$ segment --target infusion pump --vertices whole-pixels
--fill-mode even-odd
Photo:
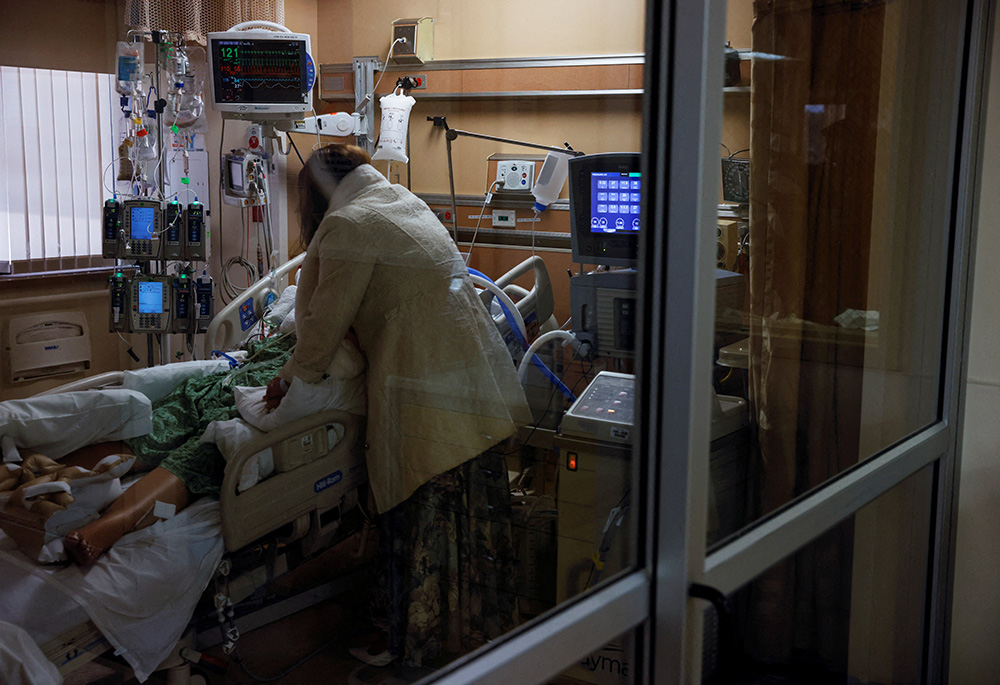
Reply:
[[[110,199],[104,202],[102,224],[102,256],[107,259],[204,261],[208,259],[208,245],[204,206],[196,201],[185,206],[175,200],[165,203],[151,199],[125,200]]]
[[[214,313],[214,285],[212,279],[205,273],[195,278],[189,269],[175,275],[151,275],[141,274],[127,275],[122,271],[116,271],[109,281],[111,292],[109,318],[110,332],[155,333],[177,333],[192,334],[206,332]]]

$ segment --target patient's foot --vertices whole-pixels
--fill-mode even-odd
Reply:
[[[86,567],[92,565],[104,550],[97,549],[84,539],[80,531],[74,531],[64,538],[64,546],[67,556],[75,563],[80,566]]]
[[[164,469],[158,467],[144,476],[129,488],[105,510],[99,518],[68,534],[64,539],[64,545],[68,556],[81,566],[91,565],[123,536],[132,531],[152,524],[157,520],[152,514],[155,504],[159,502],[173,505],[178,512],[186,506],[191,496],[181,480]]]

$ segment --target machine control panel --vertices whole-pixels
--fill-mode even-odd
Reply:
[[[170,332],[172,325],[172,298],[171,279],[165,276],[136,276],[131,282],[130,294],[131,310],[131,331],[136,332]]]
[[[205,206],[196,201],[187,205],[186,216],[185,257],[189,260],[207,260],[205,221]]]
[[[116,199],[109,199],[104,203],[102,217],[102,257],[108,259],[113,259],[118,256],[119,234],[121,227],[121,205]]]
[[[163,259],[180,259],[182,255],[182,239],[185,221],[183,205],[174,200],[166,205],[164,214],[165,226],[163,238]]]
[[[630,444],[635,410],[635,384],[634,375],[601,371],[566,413],[561,425],[561,433],[583,438],[596,438],[606,441]]]
[[[122,226],[125,236],[125,241],[120,254],[121,258],[132,259],[159,259],[163,217],[163,212],[159,201],[151,200],[129,200],[122,203]]]

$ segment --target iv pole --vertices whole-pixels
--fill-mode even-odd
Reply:
[[[452,142],[461,136],[509,144],[523,147],[543,150],[578,156],[583,156],[585,152],[574,150],[567,142],[563,148],[543,145],[468,131],[450,128],[444,116],[434,117],[429,116],[426,120],[432,122],[434,127],[443,127],[446,132],[446,145],[448,164],[451,202],[452,207],[453,240],[458,244],[457,207],[454,179],[452,151]]]

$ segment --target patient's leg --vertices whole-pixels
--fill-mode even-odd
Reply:
[[[175,505],[177,511],[183,509],[191,499],[191,495],[181,480],[165,469],[157,467],[142,477],[109,506],[98,519],[67,535],[64,541],[67,554],[78,564],[84,566],[90,565],[124,535],[134,530],[151,524],[155,521],[152,510],[157,501]]]

